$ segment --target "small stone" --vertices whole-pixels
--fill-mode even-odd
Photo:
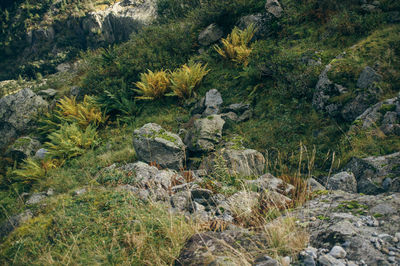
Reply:
[[[395,256],[395,252],[391,251],[389,251],[388,255],[391,256]]]
[[[395,243],[398,243],[399,241],[400,240],[396,237],[395,237],[391,240]]]
[[[392,236],[391,236],[388,234],[380,234],[379,233],[378,238],[383,240],[387,242],[393,241],[392,240]]]
[[[26,204],[29,205],[36,204],[40,202],[46,198],[46,194],[44,193],[35,193],[27,200]]]
[[[290,265],[291,261],[291,258],[288,256],[285,257],[281,259],[281,263],[284,265]]]
[[[47,196],[53,196],[54,194],[54,189],[53,188],[49,188],[47,192],[46,191]]]
[[[383,251],[383,253],[388,255],[389,254],[389,250],[385,247],[384,246],[381,250],[382,253]]]
[[[78,189],[73,192],[74,197],[75,196],[79,196],[86,193],[87,192],[86,188],[80,188],[82,189]]]
[[[396,237],[399,241],[400,237],[400,232],[396,233],[395,234],[395,239]]]
[[[344,264],[340,261],[328,254],[326,254],[319,257],[318,262],[321,264],[319,265],[328,266],[345,266],[345,264]]]
[[[345,250],[342,247],[338,246],[334,246],[329,253],[329,254],[335,258],[339,259],[344,258],[345,258],[347,254]]]
[[[389,258],[388,256],[388,261],[392,263],[395,263],[396,262],[396,258],[392,256],[390,256]]]

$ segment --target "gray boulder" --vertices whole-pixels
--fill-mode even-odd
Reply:
[[[0,99],[0,137],[0,150],[4,149],[14,139],[20,135],[29,131],[34,127],[34,115],[48,106],[47,102],[41,97],[32,92],[29,88],[25,88],[14,93],[6,96]]]
[[[266,11],[271,14],[277,18],[279,18],[282,16],[283,10],[278,0],[267,0],[265,6]]]
[[[216,153],[212,154],[204,159],[201,164],[200,169],[204,169],[209,172],[213,172],[217,164],[223,166],[229,174],[233,175],[248,176],[258,176],[264,174],[265,164],[265,159],[263,155],[259,152],[255,150],[251,149],[244,149],[223,148]]]
[[[310,245],[316,248],[320,249],[321,253],[327,253],[336,246],[341,246],[345,251],[336,252],[331,252],[328,259],[325,257],[323,261],[324,265],[331,265],[328,261],[340,261],[342,264],[344,255],[348,261],[354,261],[358,262],[362,260],[368,265],[393,265],[389,263],[388,248],[392,247],[394,243],[391,239],[400,228],[400,194],[396,193],[377,195],[363,195],[338,191],[332,191],[332,192],[321,196],[307,202],[292,214],[299,219],[299,224],[307,224],[308,231],[310,234]],[[321,254],[318,260],[321,264],[322,256],[326,255]],[[375,220],[374,216],[379,217]]]
[[[256,14],[252,14],[245,16],[240,19],[238,23],[238,27],[243,30],[249,27],[250,25],[254,25],[256,29],[255,36],[255,38],[259,39],[260,38],[264,38],[270,36],[273,31],[272,27],[273,23],[273,16],[268,13],[258,13]]]
[[[129,39],[130,34],[138,31],[152,22],[156,17],[156,1],[152,0],[125,0],[116,3],[103,11],[90,12],[85,16],[80,24],[82,28],[81,31],[88,44],[88,46],[93,47],[103,46],[111,43],[124,41]]]
[[[42,90],[38,92],[38,96],[39,95],[46,99],[52,99],[56,96],[58,92],[56,90],[52,89],[45,89],[47,90]]]
[[[40,146],[40,142],[38,140],[25,136],[27,137],[22,137],[17,139],[8,149],[6,153],[6,156],[10,157],[15,160],[20,161],[21,161],[29,157],[34,156],[36,151],[37,151]]]
[[[283,181],[282,179],[274,177],[274,176],[268,173],[268,174],[263,175],[257,179],[255,180],[246,180],[245,182],[247,185],[256,187],[258,191],[269,190],[277,192],[282,194],[291,196],[295,189],[294,186]]]
[[[40,148],[40,149],[36,151],[35,156],[36,158],[41,159],[41,160],[45,158],[45,157],[48,152],[46,149],[42,148]]]
[[[185,159],[185,151],[186,147],[179,136],[165,130],[157,124],[153,123],[148,123],[141,128],[134,131],[133,136],[133,145],[139,160],[149,163],[155,162],[161,166],[178,170],[184,167]]]
[[[357,192],[361,193],[374,195],[388,191],[400,192],[398,184],[400,177],[400,168],[398,167],[400,164],[400,152],[383,156],[363,158],[352,158],[348,164],[344,168],[344,170],[353,173],[357,181]],[[387,180],[385,185],[383,184],[385,180]]]
[[[400,136],[400,95],[396,96],[396,97],[382,101],[365,110],[361,115],[357,117],[352,126],[349,132],[354,131],[361,129],[362,130],[375,128],[377,126],[387,135],[395,134]]]
[[[27,221],[33,217],[33,216],[32,212],[28,209],[24,211],[25,212],[10,217],[4,222],[0,225],[0,239],[6,236],[10,233],[16,228],[20,226],[23,223]]]
[[[376,103],[380,92],[375,86],[372,86],[373,82],[372,81],[377,79],[376,76],[371,77],[372,74],[367,70],[368,74],[361,74],[359,80],[359,85],[368,87],[364,88],[359,88],[362,90],[357,92],[355,97],[346,102],[336,101],[332,101],[333,98],[349,93],[348,89],[341,85],[333,82],[329,79],[328,74],[332,70],[332,65],[328,64],[320,75],[314,92],[312,104],[318,110],[328,113],[331,116],[341,118],[349,122],[352,122],[367,109],[372,105]]]
[[[252,256],[249,258],[253,260],[263,255],[262,250],[267,245],[265,236],[261,233],[250,232],[240,229],[236,230],[228,230],[221,232],[208,232],[196,234],[189,239],[181,251],[179,257],[175,260],[175,265],[249,265],[250,261],[247,261],[246,257],[239,254],[247,254]]]
[[[221,95],[218,90],[214,89],[212,89],[206,93],[204,104],[205,105],[205,109],[203,113],[203,116],[207,116],[220,113],[220,107],[223,102]]]
[[[149,197],[155,200],[160,200],[165,201],[169,200],[169,191],[175,183],[183,183],[184,181],[183,177],[181,176],[175,171],[169,169],[165,170],[160,170],[143,162],[138,162],[134,163],[125,165],[119,169],[125,172],[132,173],[134,177],[132,183],[126,184],[135,187],[128,190],[140,194],[147,193]]]
[[[185,143],[188,147],[188,149],[194,152],[209,152],[215,150],[215,145],[219,143],[222,137],[222,130],[225,122],[220,115],[211,115],[205,118],[197,119],[194,123],[193,128],[191,128],[185,138]]]
[[[353,173],[345,172],[340,172],[328,178],[327,188],[329,189],[336,190],[340,190],[352,193],[356,193],[357,191],[357,182],[355,177]]]
[[[223,32],[221,28],[215,24],[211,24],[202,31],[200,33],[198,37],[198,42],[199,40],[200,45],[204,46],[208,46],[217,41],[223,36]]]
[[[312,178],[307,179],[307,183],[311,192],[325,190],[326,188],[316,180],[315,179],[311,177]]]
[[[375,85],[373,84],[382,80],[382,76],[379,74],[372,68],[368,66],[366,66],[360,75],[357,82],[357,87],[362,89],[366,89],[371,87]]]

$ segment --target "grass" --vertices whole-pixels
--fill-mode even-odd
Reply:
[[[156,204],[144,204],[128,193],[111,191],[92,188],[87,194],[75,197],[65,194],[52,199],[47,202],[47,208],[38,210],[37,216],[13,232],[1,246],[0,258],[1,264],[101,264],[170,265],[179,254],[180,250],[187,239],[196,232],[196,223],[185,220],[184,216],[170,214],[163,206]]]

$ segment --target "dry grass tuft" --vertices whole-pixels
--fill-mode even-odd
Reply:
[[[133,90],[142,96],[135,97],[138,99],[151,100],[158,99],[164,96],[170,84],[169,74],[167,71],[161,70],[154,73],[150,70],[146,73],[142,73],[140,76],[141,81],[135,84],[138,89]]]

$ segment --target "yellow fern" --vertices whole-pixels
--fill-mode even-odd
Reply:
[[[194,63],[190,62],[188,65],[184,65],[180,68],[171,73],[171,88],[173,92],[172,95],[178,96],[180,98],[189,98],[193,95],[196,88],[200,83],[204,77],[209,71],[206,64],[204,67],[201,63]]]
[[[160,98],[164,96],[170,84],[169,75],[167,71],[162,70],[155,72],[149,71],[140,75],[142,81],[135,83],[138,89],[133,90],[142,96],[135,97],[138,99],[142,99],[151,100]]]
[[[226,39],[222,39],[222,48],[215,44],[214,48],[217,52],[219,54],[223,57],[231,60],[239,64],[243,64],[244,66],[248,66],[248,59],[252,51],[252,49],[248,46],[254,35],[256,31],[254,24],[251,24],[247,29],[241,30],[236,27],[232,30],[231,34],[228,35]]]

